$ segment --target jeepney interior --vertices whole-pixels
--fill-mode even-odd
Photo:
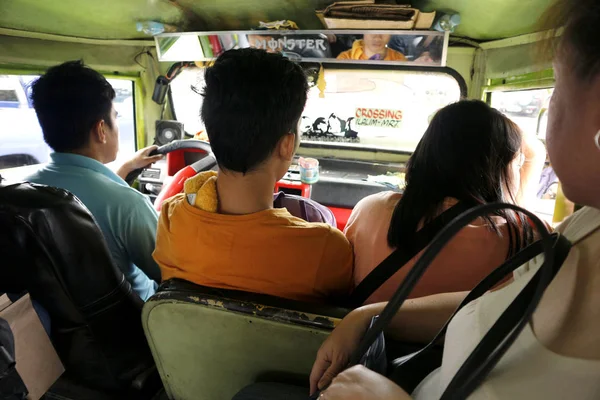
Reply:
[[[135,28],[138,21],[158,21],[181,32],[249,31],[262,21],[293,20],[303,30],[328,32],[314,13],[332,2],[321,0],[293,0],[285,2],[181,0],[79,1],[44,2],[32,0],[14,0],[0,3],[0,175],[1,257],[15,261],[3,272],[0,293],[12,290],[16,286],[33,294],[55,289],[57,294],[45,296],[60,329],[67,329],[70,323],[89,328],[89,334],[105,346],[117,339],[105,327],[119,325],[124,317],[135,327],[123,333],[133,348],[117,347],[133,357],[123,357],[117,388],[76,374],[86,359],[72,355],[78,349],[67,335],[52,337],[67,372],[45,396],[49,398],[113,398],[228,399],[248,383],[265,380],[305,383],[318,347],[348,310],[294,302],[260,295],[207,288],[176,280],[164,282],[158,293],[144,305],[124,294],[121,274],[112,264],[93,221],[68,194],[54,191],[32,191],[17,183],[50,159],[28,93],[30,83],[48,67],[77,58],[104,74],[116,90],[121,134],[119,156],[114,166],[141,148],[154,143],[170,147],[166,159],[132,177],[132,185],[153,200],[157,208],[177,173],[209,156],[209,147],[192,144],[207,137],[199,113],[204,70],[210,61],[177,57],[170,61],[161,61],[160,47],[151,35]],[[339,229],[343,230],[354,206],[364,197],[385,190],[402,191],[405,164],[437,109],[463,98],[483,99],[513,119],[525,133],[544,139],[549,100],[554,82],[550,61],[537,56],[536,48],[545,36],[539,32],[537,22],[551,0],[489,0],[415,0],[411,5],[424,12],[459,13],[462,21],[448,37],[444,62],[434,66],[401,63],[336,62],[328,58],[300,61],[312,89],[301,122],[302,142],[296,156],[319,159],[320,181],[311,185],[302,183],[296,162],[273,190],[306,196],[332,209]],[[534,211],[551,223],[560,222],[569,207],[556,182],[555,192],[541,196]],[[109,315],[89,311],[99,305],[94,282],[123,293]],[[91,254],[79,247],[79,260],[85,260],[88,268],[80,270],[66,247],[80,243],[83,236],[100,245]],[[92,278],[88,294],[76,282]],[[17,268],[19,263],[28,263],[30,278]],[[111,367],[97,378],[103,380],[117,372]],[[98,344],[81,342],[83,354],[94,347]],[[412,344],[397,344],[400,352],[414,348]],[[31,247],[50,249],[32,255]],[[50,229],[39,217],[54,221]]]

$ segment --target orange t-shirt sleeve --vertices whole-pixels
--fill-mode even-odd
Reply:
[[[320,265],[316,276],[315,289],[326,297],[334,298],[345,297],[349,295],[354,288],[353,281],[353,272],[354,264],[352,247],[342,232],[334,228],[330,228],[323,251]]]
[[[165,201],[162,206],[158,222],[156,242],[155,249],[152,256],[159,266],[161,271],[161,276],[163,281],[176,277],[176,269],[174,265],[176,255],[171,245],[170,234],[171,217],[177,205],[173,203],[180,202],[183,195],[176,195],[176,196]]]

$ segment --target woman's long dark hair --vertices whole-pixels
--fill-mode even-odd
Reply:
[[[426,224],[444,211],[443,206],[445,199],[452,198],[475,205],[494,202],[515,203],[516,193],[510,193],[512,175],[510,171],[512,161],[521,155],[522,135],[517,125],[498,111],[481,101],[464,100],[444,107],[436,114],[407,164],[405,190],[393,213],[388,234],[388,244],[394,248],[405,246],[412,249],[414,233],[420,229],[421,224]],[[509,257],[530,242],[534,236],[525,218],[510,211],[501,211],[497,214],[507,221],[509,229]],[[497,234],[501,232],[489,215],[485,220]]]

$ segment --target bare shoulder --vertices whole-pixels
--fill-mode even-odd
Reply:
[[[345,234],[352,236],[357,229],[362,229],[357,227],[365,224],[369,225],[373,224],[378,225],[384,221],[389,221],[394,209],[401,197],[400,193],[392,191],[383,191],[363,198],[354,208],[346,226]]]
[[[383,191],[378,193],[370,195],[364,198],[357,204],[355,208],[365,209],[385,207],[394,207],[400,199],[402,195],[400,193],[392,191]]]

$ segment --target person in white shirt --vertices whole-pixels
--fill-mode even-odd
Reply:
[[[600,399],[600,271],[600,141],[600,48],[598,40],[600,32],[600,2],[596,0],[560,0],[551,11],[558,19],[556,26],[565,26],[554,65],[556,84],[550,108],[547,142],[550,159],[567,197],[574,202],[586,206],[557,228],[574,244],[562,268],[547,289],[531,321],[483,383],[469,396],[469,400],[510,399],[552,400],[567,399]],[[441,368],[429,375],[410,396],[386,378],[360,366],[341,372],[367,328],[372,316],[379,314],[386,305],[379,303],[359,308],[348,315],[333,332],[320,349],[311,376],[311,390],[324,389],[319,399],[328,400],[374,400],[437,399],[463,362],[487,331],[540,265],[539,257],[520,268],[514,276],[514,281],[467,305],[453,320],[446,335],[444,355]],[[393,320],[387,332],[398,340],[424,343],[430,341],[467,293],[447,293],[407,301]]]

